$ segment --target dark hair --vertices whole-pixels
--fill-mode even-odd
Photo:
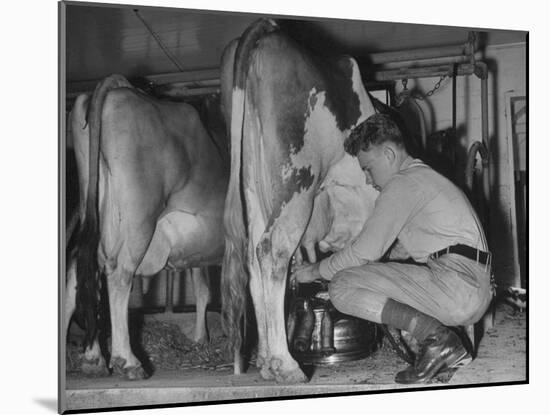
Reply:
[[[357,156],[360,151],[365,151],[369,150],[371,146],[378,145],[385,142],[390,141],[399,146],[405,147],[405,139],[403,131],[399,126],[399,122],[388,114],[377,113],[371,116],[352,130],[350,134],[344,143],[344,148],[346,152],[353,156]]]

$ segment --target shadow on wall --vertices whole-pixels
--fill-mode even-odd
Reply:
[[[422,111],[425,120],[429,120],[425,127],[427,138],[422,157],[433,168],[452,180],[468,194],[480,217],[484,217],[482,209],[488,211],[489,223],[484,225],[491,250],[495,257],[495,275],[498,284],[502,287],[512,284],[514,280],[514,269],[513,242],[510,227],[510,219],[500,201],[506,201],[505,187],[498,184],[508,182],[500,176],[503,165],[508,161],[498,159],[502,145],[499,141],[500,134],[499,125],[499,118],[502,110],[499,105],[499,96],[498,63],[492,59],[482,59],[488,66],[489,74],[490,90],[494,92],[489,97],[489,130],[491,134],[489,138],[492,176],[490,186],[491,199],[488,207],[483,207],[479,201],[482,190],[480,177],[474,177],[473,191],[469,192],[466,188],[466,163],[469,149],[473,142],[482,140],[481,121],[479,131],[469,130],[467,124],[459,124],[453,133],[452,128],[436,131],[437,114],[433,103],[429,99],[423,100]],[[462,106],[464,114],[470,114],[473,108],[479,108],[479,119],[481,120],[481,106],[479,94],[473,99],[470,90],[481,90],[481,80],[474,75],[464,77],[464,87],[463,102],[457,101],[457,107]],[[426,92],[416,82],[409,94],[423,96]],[[477,164],[478,173],[481,172],[481,165],[479,160]]]

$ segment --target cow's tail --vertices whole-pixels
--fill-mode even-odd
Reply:
[[[97,334],[100,309],[100,276],[98,268],[97,255],[99,240],[99,214],[98,209],[99,187],[99,163],[101,120],[104,101],[109,91],[122,86],[130,86],[127,80],[119,75],[111,75],[98,84],[94,92],[88,108],[87,119],[89,126],[89,165],[85,215],[79,237],[77,260],[77,278],[76,313],[80,315],[85,325],[86,333],[84,342],[85,346],[91,346]]]
[[[277,26],[273,21],[262,19],[251,25],[239,40],[234,59],[230,130],[231,140],[231,164],[229,185],[226,199],[224,215],[225,241],[225,253],[222,268],[221,288],[222,292],[222,321],[224,329],[230,340],[232,348],[236,351],[240,350],[242,344],[241,323],[245,314],[248,279],[248,273],[245,266],[246,262],[246,244],[247,234],[246,225],[245,204],[241,180],[242,176],[242,150],[243,128],[245,105],[245,86],[251,53],[260,38],[266,34],[275,30]]]

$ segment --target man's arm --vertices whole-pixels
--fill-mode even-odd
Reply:
[[[388,183],[377,199],[373,213],[368,219],[357,239],[341,251],[336,253],[320,262],[319,271],[324,279],[329,280],[340,270],[362,265],[368,262],[379,260],[395,240],[403,228],[413,215],[417,212],[423,201],[423,194],[416,183],[400,173]]]

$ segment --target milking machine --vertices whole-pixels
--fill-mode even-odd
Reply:
[[[291,282],[287,300],[287,338],[289,350],[293,357],[302,364],[319,365],[333,364],[365,358],[375,351],[380,339],[378,327],[376,324],[338,312],[331,303],[328,293],[328,282],[319,280],[311,283],[303,283]]]

